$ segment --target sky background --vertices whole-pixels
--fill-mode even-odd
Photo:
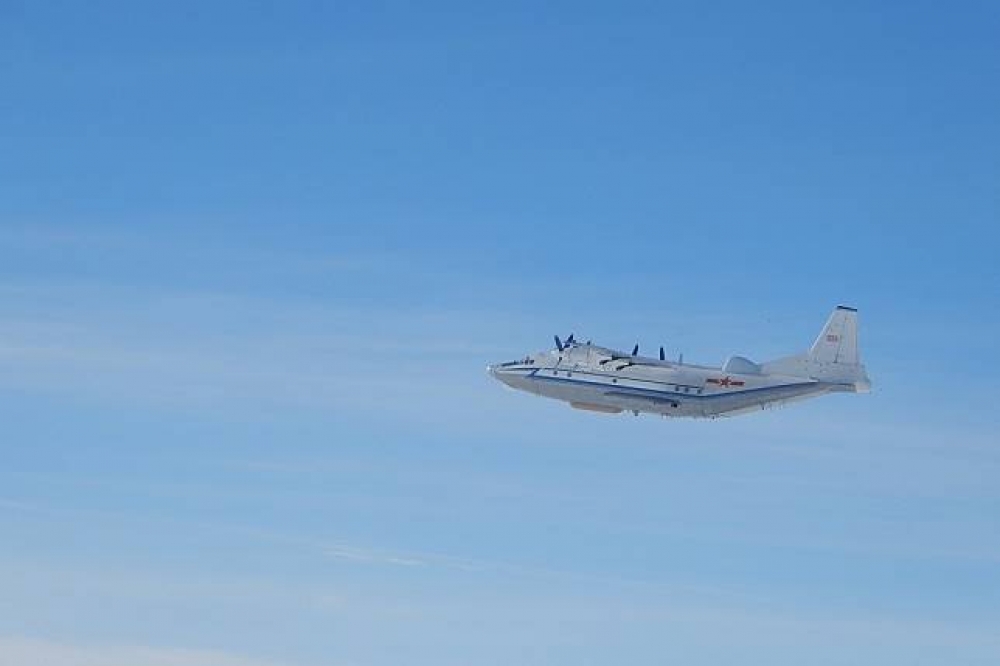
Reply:
[[[449,3],[445,2],[6,2],[0,14],[0,666],[291,666],[685,664],[995,664],[1000,662],[1000,428],[994,367],[1000,330],[1000,5],[994,2]],[[485,365],[549,346],[554,332],[628,349],[635,342],[709,364],[739,352],[761,361],[806,348],[838,302],[860,308],[863,356],[876,387],[869,396],[835,396],[757,415],[706,422],[600,416],[506,390],[486,375]]]

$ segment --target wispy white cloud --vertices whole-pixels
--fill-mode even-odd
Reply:
[[[416,317],[388,308],[337,307],[200,293],[175,294],[105,293],[46,287],[37,292],[9,294],[13,303],[0,319],[0,384],[7,388],[39,390],[77,395],[87,400],[110,400],[173,408],[278,407],[416,414],[430,413],[446,401],[468,402],[476,393],[469,388],[485,384],[484,365],[502,352],[481,342],[482,316],[443,312]],[[37,303],[47,303],[42,313]]]
[[[16,499],[0,497],[0,510],[4,509],[18,511],[24,511],[28,512],[35,511],[39,509],[36,505]]]
[[[21,224],[8,221],[0,227],[0,250],[7,249],[43,256],[50,252],[76,251],[89,253],[114,265],[117,259],[141,257],[154,263],[161,261],[191,262],[207,266],[254,267],[259,270],[282,274],[316,274],[367,271],[399,258],[373,252],[334,253],[302,246],[293,251],[263,245],[251,246],[234,243],[230,237],[212,242],[188,243],[167,234],[157,233],[144,225],[141,231],[119,227],[72,226],[43,224]]]
[[[82,645],[14,636],[16,637],[0,637],[0,666],[288,666],[277,662],[262,660],[220,651],[122,645]]]
[[[325,548],[325,554],[332,558],[363,563],[383,564],[409,567],[425,565],[426,560],[408,555],[398,554],[390,552],[361,548],[344,544],[336,544]]]

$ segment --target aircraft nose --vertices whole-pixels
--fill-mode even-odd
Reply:
[[[487,365],[487,373],[495,379],[505,384],[509,384],[513,378],[512,373],[508,372],[506,366],[510,364],[499,363],[497,364],[493,364]]]

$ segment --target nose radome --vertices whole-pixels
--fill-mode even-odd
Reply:
[[[502,363],[500,364],[492,364],[487,366],[487,372],[496,380],[508,386],[512,386],[518,382],[518,373],[510,372],[506,366],[507,364]]]

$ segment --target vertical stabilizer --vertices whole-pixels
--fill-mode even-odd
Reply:
[[[860,363],[858,348],[857,325],[857,309],[839,305],[830,316],[824,328],[810,349],[809,355],[815,360],[824,363],[832,363],[848,365],[856,365]]]

